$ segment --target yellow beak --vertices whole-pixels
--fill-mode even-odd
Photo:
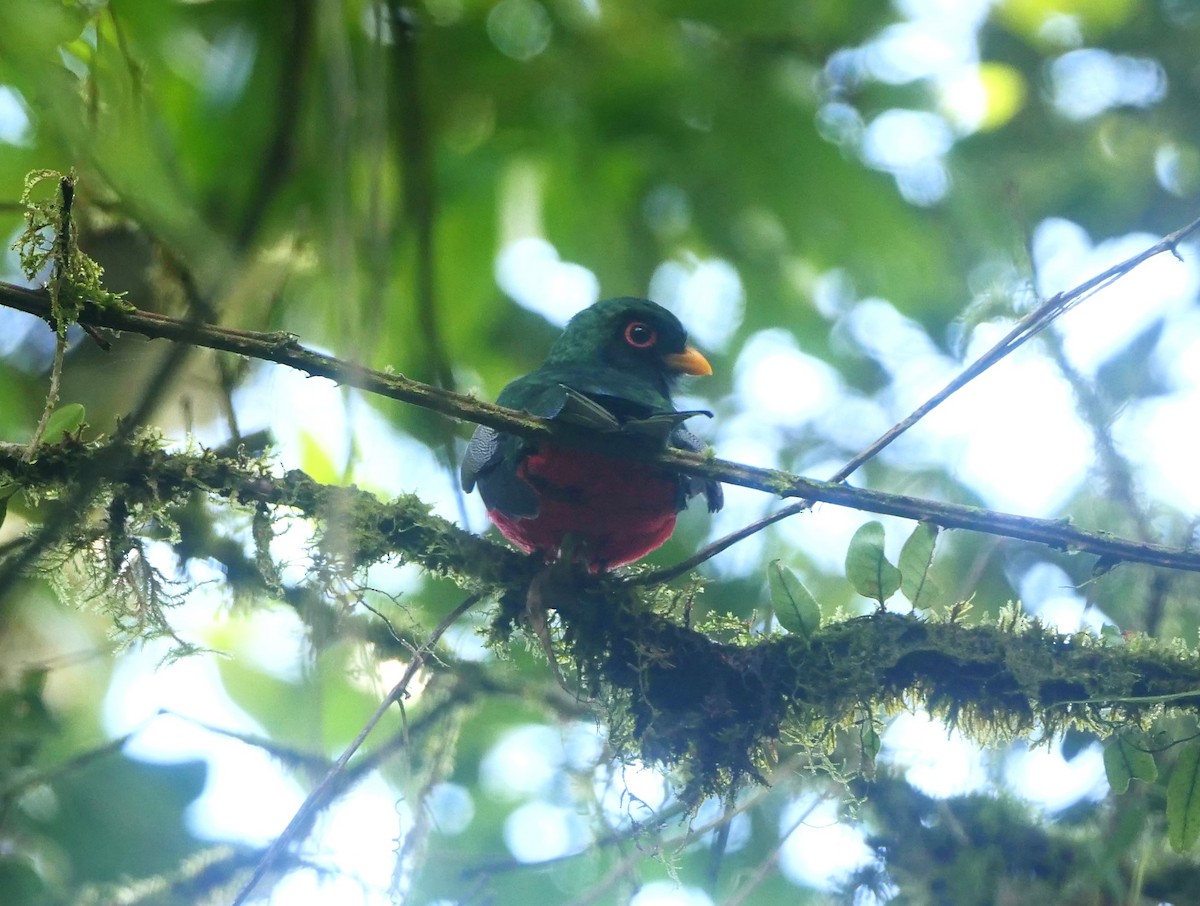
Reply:
[[[663,359],[670,370],[690,375],[701,376],[710,375],[714,372],[707,359],[697,350],[691,347],[686,347],[682,353],[665,355]]]

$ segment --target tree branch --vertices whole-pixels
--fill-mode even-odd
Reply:
[[[939,391],[852,459],[836,473],[833,480],[841,480],[847,477],[961,388],[1042,331],[1061,315],[1073,309],[1100,290],[1113,283],[1147,260],[1168,251],[1179,258],[1178,245],[1200,229],[1200,217],[1185,226],[1169,234],[1147,249],[1118,263],[1069,290],[1057,293],[1021,318],[1008,333]]]
[[[1149,259],[1168,251],[1179,258],[1178,245],[1200,229],[1200,217],[1143,251],[1116,264],[1099,274],[1069,290],[1057,293],[1021,318],[1005,336],[958,374],[941,389],[843,465],[829,480],[833,482],[842,482],[952,395],[1032,338],[1045,330],[1053,321]],[[666,582],[693,569],[725,549],[774,523],[809,509],[812,501],[803,500],[774,512],[715,541],[678,564],[640,576],[639,583],[652,584]]]
[[[37,483],[50,491],[68,485],[81,474],[155,513],[198,492],[249,505],[288,506],[315,520],[321,528],[320,550],[353,571],[396,554],[435,573],[448,575],[475,595],[502,594],[493,631],[502,639],[524,616],[531,588],[558,616],[582,692],[629,712],[630,721],[615,721],[613,744],[627,756],[684,767],[692,782],[685,798],[725,793],[740,780],[770,769],[778,739],[820,752],[842,728],[868,715],[885,714],[923,702],[931,711],[981,738],[1055,733],[1075,724],[1104,734],[1109,727],[1140,725],[1168,708],[1195,713],[1200,707],[1200,662],[1191,651],[1154,645],[1150,640],[1105,640],[1083,633],[1062,637],[1016,611],[1004,612],[998,625],[965,626],[955,622],[957,611],[929,620],[883,612],[821,626],[808,639],[795,635],[758,636],[727,643],[682,625],[673,617],[670,591],[639,589],[615,576],[578,573],[564,563],[547,570],[540,561],[475,536],[434,515],[414,496],[387,503],[358,488],[322,486],[300,471],[270,476],[259,462],[213,454],[169,454],[148,445],[133,446],[117,457],[111,449],[70,443],[41,449],[37,462],[23,463],[18,444],[0,447],[0,482]]]
[[[316,813],[336,790],[339,778],[345,770],[348,763],[393,703],[398,703],[407,693],[408,686],[442,635],[482,597],[481,593],[473,592],[445,617],[432,632],[426,642],[414,652],[402,676],[372,714],[355,738],[345,749],[320,782],[307,796],[284,830],[266,850],[233,901],[232,906],[241,906],[252,893],[254,889],[283,855],[287,847],[298,838]]]
[[[943,527],[972,530],[1092,554],[1102,558],[1098,568],[1106,569],[1120,562],[1133,562],[1200,573],[1200,551],[1159,545],[1076,528],[1067,520],[1046,520],[804,478],[782,471],[755,467],[681,451],[638,454],[615,448],[617,453],[660,463],[687,473],[768,492],[783,498],[799,498],[934,523]],[[611,443],[602,437],[404,377],[362,367],[302,346],[292,334],[253,332],[196,323],[135,309],[87,307],[80,316],[81,323],[230,352],[282,365],[446,415],[534,439],[546,439],[583,448],[611,448]],[[47,319],[51,317],[47,293],[0,282],[0,304]]]

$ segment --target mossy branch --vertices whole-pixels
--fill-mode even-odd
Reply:
[[[35,462],[23,462],[19,445],[0,444],[0,485],[15,485],[44,497],[63,490],[84,476],[101,484],[110,496],[119,496],[129,506],[144,504],[157,507],[186,502],[187,496],[198,492],[249,507],[264,505],[288,508],[320,521],[336,535],[327,539],[331,555],[344,558],[351,567],[367,565],[397,552],[435,573],[454,576],[485,589],[496,589],[530,574],[531,567],[524,556],[472,534],[429,512],[428,505],[410,495],[387,504],[359,488],[321,485],[299,469],[273,476],[259,460],[238,456],[224,456],[211,451],[196,453],[168,453],[151,442],[135,442],[125,445],[66,443],[42,447]]]
[[[1073,724],[1102,732],[1116,726],[1143,725],[1165,708],[1200,714],[1200,659],[1181,646],[1164,647],[1148,639],[1105,640],[1086,634],[1059,636],[1013,610],[997,625],[965,626],[947,617],[928,619],[883,613],[826,624],[806,640],[798,636],[748,636],[724,643],[671,617],[672,592],[637,588],[615,576],[582,575],[564,566],[546,569],[535,559],[461,530],[410,496],[386,504],[359,488],[321,485],[299,470],[272,476],[255,460],[212,453],[167,453],[146,442],[121,449],[70,442],[41,449],[37,462],[23,462],[17,445],[0,446],[0,481],[48,492],[64,488],[80,474],[98,475],[107,492],[133,505],[164,508],[200,493],[248,507],[285,507],[311,518],[320,526],[324,554],[353,571],[395,555],[478,592],[501,597],[495,630],[502,636],[525,619],[526,602],[534,597],[560,615],[564,639],[583,691],[629,711],[633,723],[626,737],[613,740],[640,757],[687,767],[695,796],[720,790],[746,776],[757,777],[774,762],[781,738],[817,751],[834,744],[838,730],[863,718],[921,704],[980,739],[1055,733]]]

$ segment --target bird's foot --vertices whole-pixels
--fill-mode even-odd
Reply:
[[[541,645],[557,682],[565,691],[577,696],[580,691],[568,687],[560,670],[551,630],[549,610],[556,607],[556,602],[576,593],[580,585],[594,569],[585,556],[579,556],[585,549],[576,545],[577,539],[569,535],[560,550],[560,557],[538,572],[531,581],[527,594],[526,605],[530,626]]]
[[[557,683],[566,691],[570,691],[560,670],[549,623],[549,610],[560,593],[559,584],[562,580],[562,570],[560,561],[548,565],[536,574],[531,582],[527,593],[526,606],[530,627],[541,644],[549,665]]]
[[[605,570],[605,565],[595,559],[592,543],[585,537],[576,533],[567,533],[563,538],[559,546],[558,564],[564,564],[572,570],[572,574],[577,573],[581,567],[589,573],[595,574]]]

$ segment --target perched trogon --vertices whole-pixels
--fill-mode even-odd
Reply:
[[[477,484],[492,521],[507,538],[523,550],[554,559],[568,537],[573,558],[581,558],[592,571],[604,571],[635,560],[662,545],[674,531],[677,513],[686,507],[689,498],[703,491],[710,513],[722,508],[721,485],[616,455],[521,438],[481,426],[475,430],[461,467],[462,487],[469,493]],[[644,299],[625,297],[597,302],[572,318],[539,368],[505,386],[497,403],[609,436],[609,447],[704,450],[703,442],[682,426],[682,421],[703,411],[676,411],[671,398],[672,385],[680,375],[707,375],[713,372],[703,354],[686,344],[686,332],[676,317],[659,305]]]

